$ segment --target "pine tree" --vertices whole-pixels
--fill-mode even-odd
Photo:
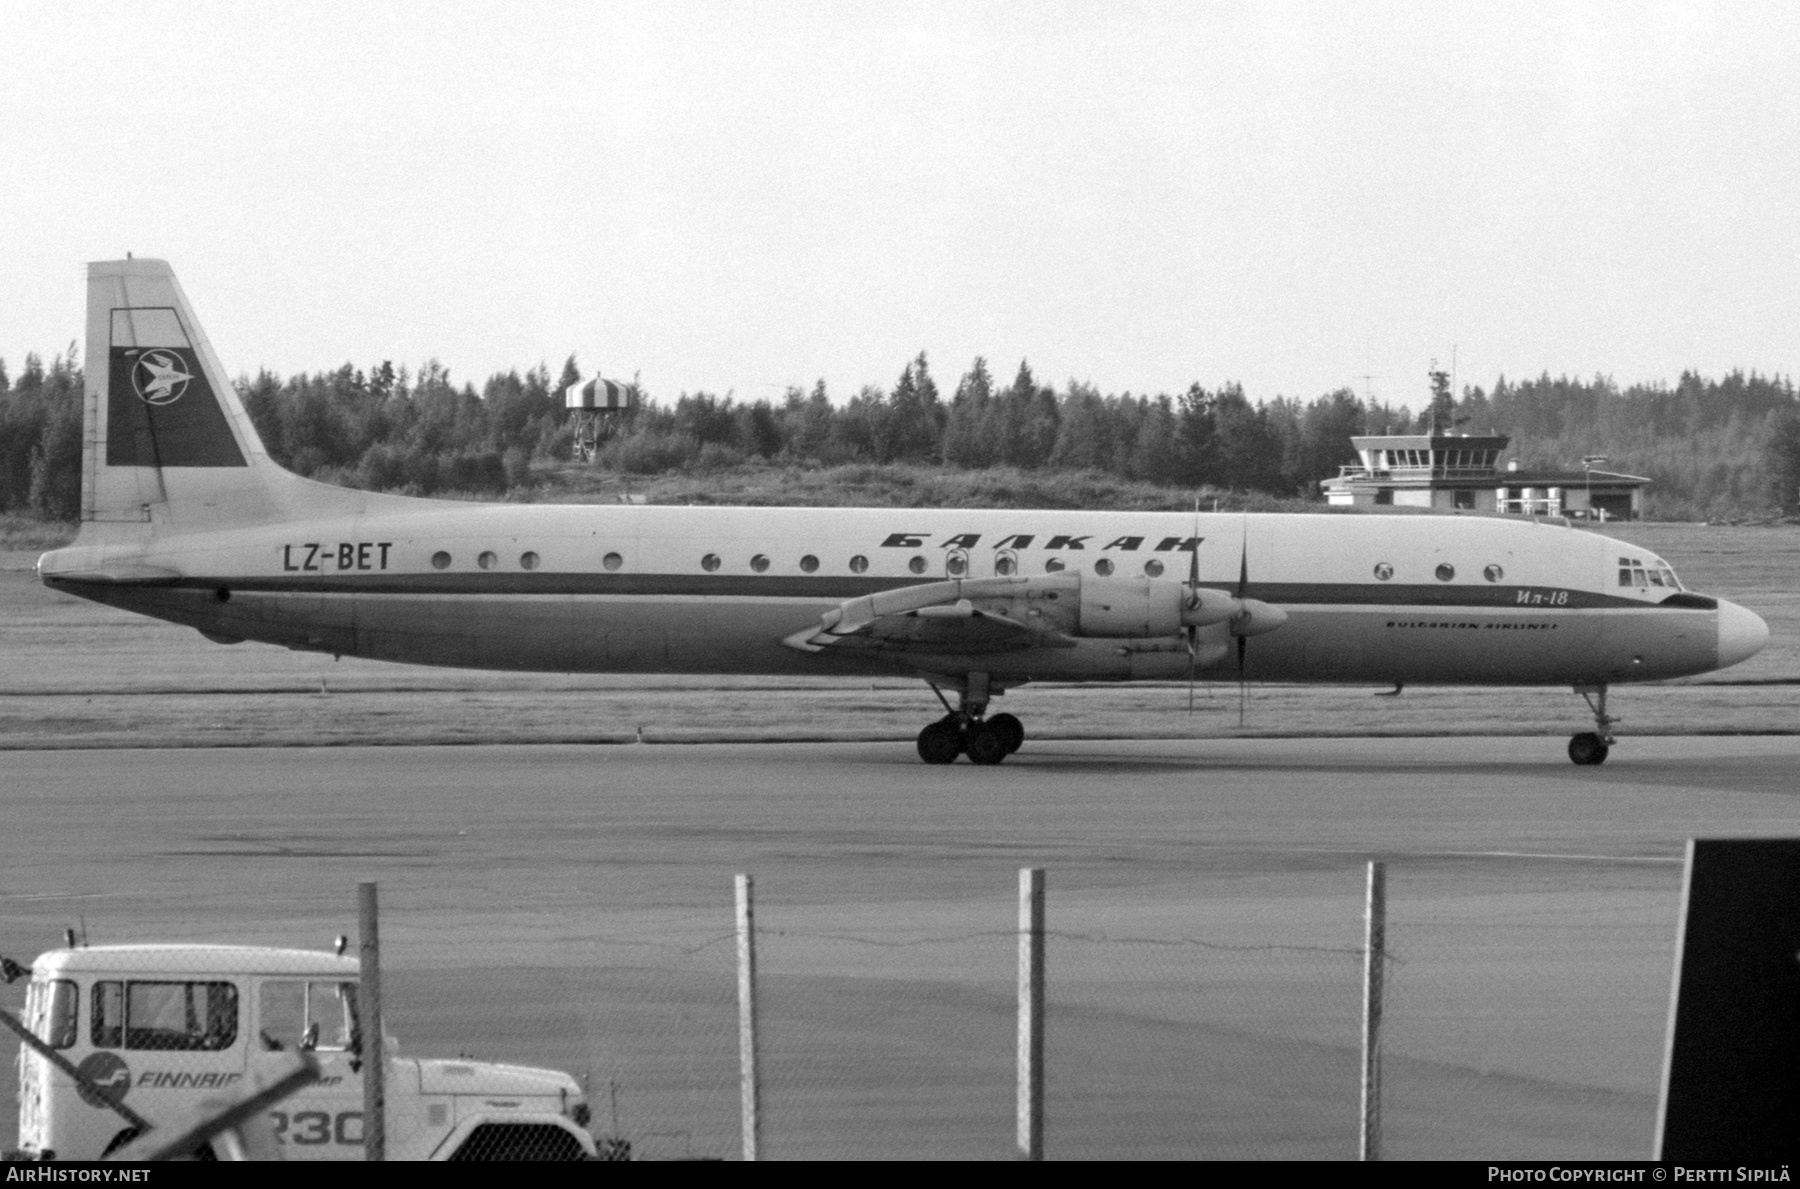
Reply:
[[[992,465],[997,459],[987,435],[987,421],[992,412],[993,384],[984,359],[978,355],[960,381],[947,414],[942,446],[943,460],[955,466],[977,468]]]
[[[1421,417],[1420,432],[1435,434],[1445,434],[1452,431],[1456,415],[1455,399],[1452,393],[1449,373],[1439,368],[1434,359],[1428,374],[1431,392],[1430,402]]]

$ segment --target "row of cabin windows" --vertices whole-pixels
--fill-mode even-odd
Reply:
[[[1621,558],[1620,586],[1646,586],[1646,572],[1641,563]],[[970,571],[968,554],[956,549],[945,557],[945,572],[951,577],[966,577]],[[1008,549],[995,554],[994,572],[1001,577],[1019,573],[1018,554]],[[1680,589],[1671,570],[1648,570],[1648,582]],[[701,569],[711,574],[722,569],[723,559],[716,553],[705,553],[700,560]],[[1114,575],[1118,567],[1112,558],[1098,558],[1093,565],[1093,572],[1102,577]],[[1159,559],[1146,559],[1141,571],[1146,577],[1161,577],[1165,572],[1165,563]],[[821,563],[818,557],[807,553],[798,560],[799,571],[809,574],[819,571]],[[923,576],[931,566],[925,555],[913,555],[908,562],[909,572]],[[766,573],[773,564],[768,554],[755,554],[749,561],[752,572]],[[867,557],[859,554],[847,560],[851,573],[866,573],[870,564]],[[624,565],[622,555],[610,551],[601,561],[606,571],[616,571]],[[1483,577],[1490,582],[1499,582],[1505,573],[1500,565],[1490,564],[1483,568]],[[1052,557],[1044,560],[1045,573],[1064,572],[1068,564],[1061,558]],[[1439,581],[1452,581],[1456,575],[1453,565],[1441,564],[1434,571]],[[1375,576],[1384,582],[1392,578],[1395,569],[1387,562],[1376,565]],[[433,556],[433,566],[441,570],[451,565],[451,554],[441,551]],[[522,569],[535,569],[540,562],[537,553],[527,553],[521,556]],[[489,551],[477,559],[483,569],[493,569],[494,555]],[[1379,491],[1376,502],[1385,502],[1379,497],[1392,493]]]
[[[968,554],[957,549],[947,556],[944,569],[952,577],[966,576],[969,572]],[[996,554],[995,574],[1009,576],[1020,571],[1016,552],[1003,550]],[[717,572],[724,564],[720,555],[708,552],[700,558],[700,568],[707,573]],[[802,555],[797,564],[800,571],[809,574],[817,572],[822,565],[817,555]],[[909,572],[922,576],[930,569],[930,563],[924,555],[914,555],[908,561]],[[756,554],[750,560],[751,571],[760,574],[769,571],[773,563],[767,554]],[[602,567],[611,573],[623,568],[623,556],[617,552],[608,552],[602,559]],[[446,570],[454,563],[453,554],[440,550],[433,554],[431,562],[435,569]],[[859,554],[848,558],[849,571],[860,575],[870,568],[869,558]],[[1113,575],[1117,564],[1107,557],[1095,560],[1093,571],[1100,576]],[[498,563],[497,554],[485,550],[477,556],[477,565],[484,570],[494,569]],[[1165,572],[1164,562],[1151,558],[1144,563],[1143,574],[1156,578]],[[536,552],[526,552],[520,556],[520,568],[534,571],[542,562]],[[1045,571],[1051,573],[1063,571],[1068,566],[1061,558],[1048,558],[1045,563]]]
[[[234,983],[219,981],[104,980],[95,983],[91,989],[90,1042],[95,1048],[164,1051],[220,1051],[233,1047],[239,1034],[238,988]],[[259,991],[259,1042],[264,1051],[351,1049],[356,1035],[355,983],[326,980],[277,979],[263,982]],[[75,982],[55,979],[45,986],[49,1001],[40,1010],[39,1037],[56,1050],[75,1046],[79,1033],[79,994]]]
[[[1395,577],[1396,569],[1392,563],[1380,562],[1375,565],[1373,573],[1377,580],[1385,582]],[[1498,564],[1491,563],[1483,567],[1482,575],[1487,582],[1496,583],[1504,579],[1504,568]],[[1454,580],[1457,572],[1454,566],[1448,563],[1441,563],[1435,567],[1434,574],[1439,581],[1449,582]]]

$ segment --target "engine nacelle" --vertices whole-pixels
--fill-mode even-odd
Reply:
[[[1221,624],[1240,614],[1246,604],[1223,591],[1202,587],[1190,588],[1186,584],[1168,579],[1115,579],[1081,575],[1078,634],[1089,637],[1130,638],[1161,637],[1178,633],[1185,627]]]
[[[1134,638],[1171,636],[1181,631],[1185,591],[1181,583],[1165,579],[1108,579],[1083,574],[1081,578],[1078,634],[1091,637]]]

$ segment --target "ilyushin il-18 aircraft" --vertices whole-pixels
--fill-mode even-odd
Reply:
[[[1586,698],[1596,724],[1568,744],[1575,764],[1601,764],[1612,742],[1607,687],[1701,673],[1742,662],[1766,643],[1767,625],[1743,606],[1685,590],[1669,565],[1646,549],[1569,528],[1510,518],[1465,516],[480,504],[342,489],[295,476],[271,460],[169,266],[160,260],[130,259],[89,265],[82,523],[76,541],[39,559],[40,579],[51,588],[194,628],[216,643],[254,642],[410,664],[556,672],[793,675],[911,674],[928,682],[948,713],[919,732],[918,753],[928,763],[998,764],[1022,744],[1025,729],[1013,714],[988,714],[991,699],[1023,683],[1201,679],[1271,682],[1568,686]]]

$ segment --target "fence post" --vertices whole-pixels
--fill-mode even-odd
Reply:
[[[736,927],[737,931],[742,1157],[745,1161],[757,1161],[760,1133],[759,1086],[755,992],[755,938],[752,877],[747,874],[737,874],[736,879]]]
[[[358,884],[360,981],[358,996],[363,1082],[363,1126],[365,1161],[385,1161],[385,1048],[382,1022],[377,887],[376,882],[362,882]]]
[[[1381,861],[1369,861],[1367,880],[1365,956],[1360,1158],[1365,1161],[1380,1160],[1381,1034],[1385,953],[1385,864]]]
[[[1019,886],[1019,950],[1018,989],[1017,1117],[1016,1158],[1036,1161],[1043,1160],[1044,1087],[1045,873],[1044,868],[1021,868]]]

